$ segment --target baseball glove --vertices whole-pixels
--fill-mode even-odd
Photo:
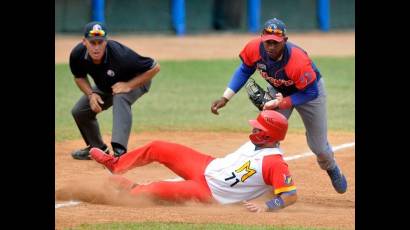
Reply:
[[[254,80],[255,79],[250,78],[246,84],[245,87],[247,91],[250,100],[261,112],[263,108],[263,107],[266,102],[274,99],[268,92],[262,89],[262,87],[257,84]]]

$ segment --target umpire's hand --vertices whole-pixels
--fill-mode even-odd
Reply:
[[[92,93],[89,97],[89,103],[92,110],[93,111],[96,113],[98,113],[102,111],[102,106],[101,108],[100,104],[104,104],[104,103],[99,94],[95,93]]]
[[[115,94],[123,93],[127,93],[131,91],[132,89],[127,82],[118,82],[116,83],[111,87],[113,92],[113,96]]]

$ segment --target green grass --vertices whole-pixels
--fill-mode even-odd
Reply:
[[[91,229],[96,230],[104,230],[143,229],[147,229],[166,230],[170,229],[181,230],[204,229],[215,230],[265,230],[269,229],[282,230],[325,230],[325,228],[315,228],[293,227],[284,227],[262,226],[247,226],[235,224],[202,224],[182,223],[172,222],[168,223],[154,222],[144,222],[142,223],[118,223],[96,224],[83,224],[77,227],[73,228],[68,228],[75,230],[87,230]]]
[[[255,118],[258,113],[257,109],[251,104],[244,89],[239,92],[226,107],[221,109],[219,117],[214,115],[210,112],[210,103],[221,96],[234,71],[240,62],[239,60],[211,60],[207,61],[161,61],[161,72],[154,78],[150,92],[138,100],[133,107],[133,123],[132,132],[160,130],[188,130],[211,131],[249,131],[247,120]],[[353,132],[355,125],[354,109],[355,93],[355,72],[354,57],[334,58],[312,58],[320,70],[325,80],[328,97],[328,129]],[[75,84],[68,65],[64,64],[58,64],[55,71],[55,85],[56,89],[55,102],[55,129],[56,141],[81,138],[70,112],[72,107],[82,94]],[[111,134],[112,110],[110,109],[98,115],[101,131],[106,134]],[[304,131],[303,123],[295,110],[290,120],[289,131]],[[267,83],[256,72],[252,77],[265,88]]]

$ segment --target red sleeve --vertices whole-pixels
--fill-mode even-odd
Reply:
[[[293,47],[291,51],[290,59],[289,59],[288,63],[285,68],[285,72],[290,79],[293,80],[297,89],[302,90],[316,79],[316,74],[312,67],[312,63],[310,59],[307,54],[300,49]]]
[[[244,64],[245,64],[250,67],[254,66],[254,65],[261,57],[259,51],[259,47],[261,42],[262,42],[261,38],[256,38],[247,43],[240,53],[239,56]]]
[[[296,190],[293,179],[289,171],[287,163],[283,159],[282,155],[271,155],[263,157],[262,168],[262,172],[265,183],[273,186],[274,190],[274,194],[277,195],[281,193]]]

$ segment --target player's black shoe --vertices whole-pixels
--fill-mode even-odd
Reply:
[[[91,160],[90,153],[91,146],[87,146],[87,147],[83,149],[77,150],[71,153],[71,154],[74,159],[81,160]],[[110,154],[109,149],[106,145],[103,149],[103,151],[107,154]]]
[[[339,193],[345,193],[347,189],[347,182],[345,177],[342,173],[338,166],[336,165],[337,166],[332,169],[327,170],[327,172],[330,178],[331,178],[332,184],[335,190]]]

